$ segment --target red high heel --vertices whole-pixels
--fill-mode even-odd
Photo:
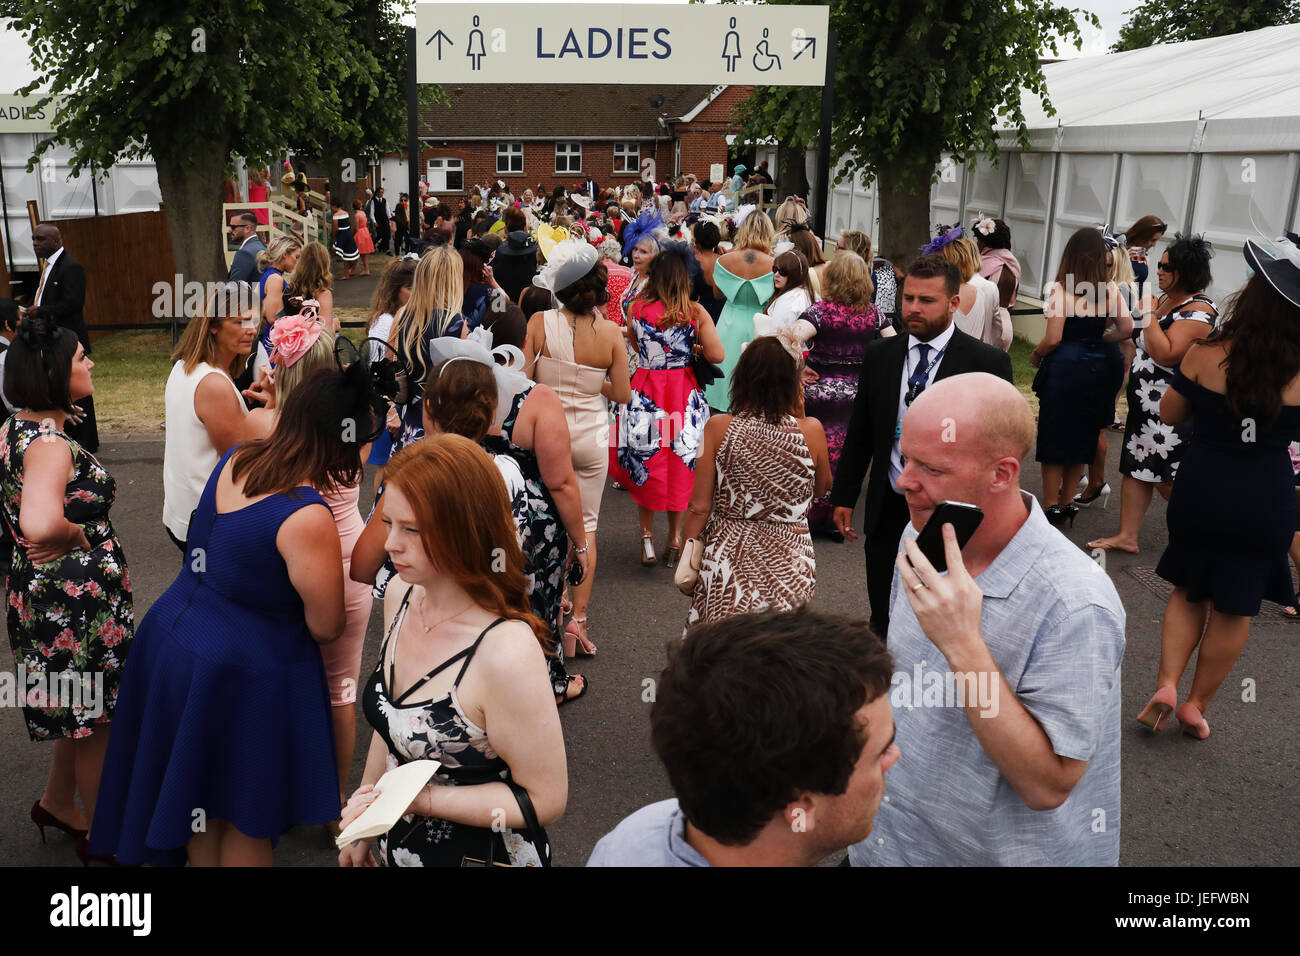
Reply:
[[[1164,729],[1164,725],[1170,713],[1174,711],[1177,704],[1176,695],[1176,688],[1171,685],[1166,685],[1159,688],[1149,701],[1143,711],[1138,715],[1137,720],[1154,732],[1158,732]]]
[[[76,852],[83,865],[88,867],[91,862],[98,863],[113,867],[123,866],[113,856],[97,855],[89,853],[88,837],[83,835],[77,838],[76,847]]]
[[[1179,707],[1175,716],[1180,724],[1182,733],[1195,739],[1202,740],[1206,739],[1210,734],[1209,726],[1200,710],[1186,702]]]
[[[47,826],[61,830],[78,839],[84,837],[88,831],[74,827],[57,818],[42,807],[38,801],[33,804],[31,811],[31,819],[38,827],[43,845],[46,841],[44,831]]]

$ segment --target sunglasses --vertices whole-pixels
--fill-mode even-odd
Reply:
[[[1175,271],[1168,263],[1164,262],[1159,262],[1157,266],[1158,271],[1171,273]]]

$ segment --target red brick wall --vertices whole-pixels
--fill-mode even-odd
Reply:
[[[497,173],[495,142],[450,142],[445,146],[422,146],[420,174],[425,175],[429,158],[460,158],[464,163],[465,185],[480,184],[486,179],[501,180],[518,196],[526,186],[534,188],[540,181],[548,192],[558,185],[572,186],[590,174],[602,188],[637,181],[640,173],[613,173],[613,142],[582,142],[582,171],[574,173],[555,173],[555,143],[550,141],[523,141],[524,172],[511,174]],[[657,172],[662,176],[672,172],[674,146],[670,140],[640,142],[640,158],[655,158]]]
[[[734,108],[754,91],[750,86],[729,86],[688,124],[678,124],[676,130],[681,141],[681,172],[694,173],[703,180],[708,177],[711,164],[720,163],[724,168],[724,176],[728,171],[728,148],[725,137],[736,130],[730,117]]]
[[[516,195],[540,182],[548,192],[557,185],[571,185],[590,174],[602,187],[620,185],[639,180],[639,173],[613,173],[613,142],[582,142],[582,171],[575,173],[556,174],[555,169],[555,143],[551,141],[524,141],[524,173],[498,174],[496,167],[496,142],[449,141],[445,146],[422,145],[420,175],[424,176],[430,158],[460,158],[464,163],[465,185],[481,183],[488,178],[504,180]],[[754,91],[751,86],[729,86],[690,123],[674,125],[674,130],[681,143],[680,172],[707,178],[712,163],[727,164],[728,152],[725,136],[735,131],[731,119],[732,110]],[[673,141],[641,141],[641,159],[655,158],[657,176],[661,179],[674,175],[675,149]]]

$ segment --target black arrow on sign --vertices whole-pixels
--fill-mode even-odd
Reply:
[[[816,58],[816,37],[805,37],[801,39],[804,45],[792,59],[796,60],[806,51],[812,49],[811,58]]]
[[[444,41],[451,43],[451,38],[440,29],[425,42],[427,46],[436,39],[438,40],[437,53],[438,60],[441,60],[442,43]]]

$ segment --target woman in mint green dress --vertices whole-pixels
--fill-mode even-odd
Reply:
[[[775,239],[775,232],[770,219],[763,213],[755,211],[744,218],[735,236],[733,250],[717,258],[713,274],[714,284],[727,300],[717,323],[717,331],[725,349],[725,359],[719,363],[725,374],[704,389],[710,407],[725,412],[729,407],[730,377],[740,356],[743,346],[754,337],[754,314],[764,312],[764,305],[774,292],[771,249]]]

